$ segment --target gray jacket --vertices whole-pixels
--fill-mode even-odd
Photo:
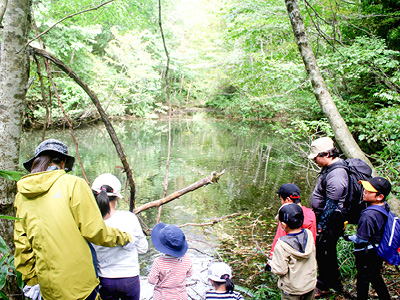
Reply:
[[[317,221],[318,223],[323,212],[326,211],[328,205],[332,205],[332,203],[329,203],[331,199],[335,207],[334,210],[338,210],[345,215],[346,211],[346,207],[345,202],[348,191],[349,185],[349,179],[344,160],[340,159],[339,161],[328,166],[322,168],[317,184],[312,194],[311,198],[311,202],[312,208],[316,215]],[[337,167],[337,163],[343,165],[343,168]]]

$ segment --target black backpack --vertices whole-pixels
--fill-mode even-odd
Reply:
[[[357,224],[361,214],[362,210],[366,209],[366,204],[363,200],[363,186],[359,182],[359,180],[366,180],[372,177],[372,170],[367,163],[360,159],[356,158],[351,158],[344,161],[346,165],[339,164],[329,169],[327,173],[324,174],[325,177],[330,172],[335,169],[339,168],[343,168],[347,171],[349,178],[349,186],[348,193],[346,197],[345,205],[346,219],[350,224]],[[323,180],[323,184],[327,184],[324,182],[325,178]]]

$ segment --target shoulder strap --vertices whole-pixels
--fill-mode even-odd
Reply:
[[[336,163],[323,169],[320,173],[321,178],[322,176],[321,183],[321,184],[325,192],[326,184],[326,178],[329,173],[336,169],[341,168],[345,169],[348,175],[349,180],[349,184],[351,187],[351,181],[350,183],[351,177],[350,175],[349,177],[349,169],[347,165],[342,163],[340,164]],[[349,196],[349,193],[348,194]]]
[[[372,205],[368,207],[367,206],[366,210],[373,210],[378,211],[383,214],[387,217],[388,217],[389,213],[385,208],[384,206],[376,205]]]

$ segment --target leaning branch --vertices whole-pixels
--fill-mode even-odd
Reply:
[[[130,211],[132,211],[134,207],[135,191],[135,184],[132,176],[132,172],[127,161],[126,156],[113,127],[106,113],[102,107],[96,95],[79,77],[74,71],[67,66],[61,61],[46,51],[31,47],[30,49],[33,55],[38,55],[47,59],[54,63],[56,66],[62,70],[78,84],[85,91],[92,101],[96,107],[105,126],[116,148],[118,154],[124,167],[130,187]]]
[[[163,183],[164,189],[163,197],[167,196],[169,170],[171,151],[171,119],[172,111],[170,97],[169,81],[168,76],[169,67],[170,59],[168,51],[166,44],[165,37],[162,25],[162,13],[161,0],[159,0],[159,25],[162,39],[165,53],[167,58],[167,62],[165,70],[165,85],[168,102],[169,111],[168,116],[168,151],[166,165],[166,171],[165,178]],[[162,206],[159,207],[159,212],[157,220],[157,223],[159,223],[161,219]]]
[[[32,39],[27,42],[24,47],[28,46],[30,43],[39,38],[45,34],[49,31],[54,27],[65,20],[69,18],[71,18],[77,15],[88,12],[94,10],[96,10],[103,6],[108,4],[114,1],[115,0],[109,0],[108,2],[102,3],[95,7],[91,8],[81,11],[75,13],[67,16],[58,21],[52,25],[47,29]]]
[[[171,194],[164,198],[150,202],[147,203],[133,210],[133,213],[137,214],[141,212],[150,208],[156,207],[160,207],[160,206],[169,202],[187,193],[195,190],[201,187],[208,185],[208,184],[217,183],[220,177],[224,174],[225,170],[224,169],[221,173],[213,172],[211,174],[204,178],[182,189]]]
[[[181,225],[177,226],[181,228],[183,227],[190,226],[198,226],[196,227],[203,226],[212,226],[226,219],[235,217],[243,214],[239,213],[232,213],[234,214],[223,216],[221,217],[213,220],[209,222],[203,223],[188,223]]]

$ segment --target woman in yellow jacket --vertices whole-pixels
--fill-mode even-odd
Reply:
[[[128,234],[117,229],[106,227],[91,190],[87,183],[81,178],[65,173],[72,170],[75,159],[68,154],[67,146],[58,140],[50,139],[41,143],[35,150],[35,156],[23,165],[31,174],[25,176],[17,183],[18,193],[15,200],[16,215],[18,219],[15,223],[14,237],[15,247],[15,267],[21,273],[26,284],[24,291],[25,295],[35,300],[41,297],[46,300],[53,299],[71,300],[86,299],[98,299],[97,289],[99,282],[94,264],[96,260],[93,250],[89,244],[92,243],[103,246],[113,247],[119,244],[127,247],[131,238]]]

